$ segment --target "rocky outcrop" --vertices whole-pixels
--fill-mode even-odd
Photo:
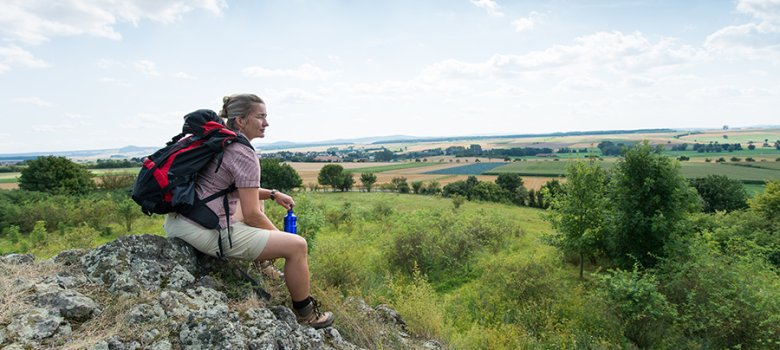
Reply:
[[[0,312],[0,348],[13,349],[64,347],[97,349],[355,349],[359,347],[346,341],[335,327],[318,330],[298,325],[290,308],[270,302],[236,307],[217,281],[225,276],[243,277],[242,266],[201,255],[184,242],[151,235],[123,237],[90,251],[76,250],[66,251],[47,261],[35,261],[31,255],[9,255],[0,257],[0,276],[5,283],[0,298],[2,305],[14,305]],[[403,319],[394,311],[384,306],[374,309],[364,304],[367,312],[385,320],[399,331],[399,338],[408,338],[403,329]],[[254,287],[262,297],[262,280],[253,280]]]

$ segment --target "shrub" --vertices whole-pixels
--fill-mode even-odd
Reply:
[[[668,344],[664,344],[674,320],[677,316],[676,310],[663,293],[658,290],[657,277],[651,273],[645,273],[638,270],[636,265],[632,271],[618,270],[613,270],[608,274],[599,276],[600,285],[599,290],[603,297],[607,300],[614,314],[623,322],[625,329],[625,336],[633,342],[640,348],[658,348]]]
[[[45,192],[53,194],[85,194],[91,192],[95,187],[95,183],[91,180],[92,175],[88,170],[71,161],[64,157],[50,156],[45,156],[32,160],[28,162],[28,167],[22,170],[19,180],[19,187],[24,190]]]
[[[100,188],[106,190],[129,189],[134,185],[136,178],[136,174],[114,174],[109,173],[99,176],[98,180]]]
[[[392,295],[392,305],[394,309],[404,316],[404,319],[410,332],[418,337],[427,338],[440,338],[442,334],[442,327],[444,323],[444,312],[438,297],[433,288],[419,270],[414,270],[411,281],[407,282],[403,280],[392,280],[389,285]]]

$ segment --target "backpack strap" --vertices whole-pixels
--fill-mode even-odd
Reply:
[[[229,245],[231,249],[233,248],[232,239],[232,228],[229,223],[230,217],[230,212],[228,199],[227,195],[234,191],[238,189],[233,182],[229,187],[219,191],[199,201],[203,204],[203,205],[221,196],[223,197],[223,203],[227,225]],[[224,259],[225,257],[221,239],[221,235],[222,231],[221,228],[217,228],[218,234],[218,245],[219,251],[217,255],[220,259]]]

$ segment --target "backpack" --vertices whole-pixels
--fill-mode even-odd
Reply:
[[[226,216],[229,222],[229,214],[227,194],[237,190],[234,184],[203,199],[197,197],[195,186],[199,174],[213,159],[217,159],[217,171],[220,167],[225,148],[234,141],[254,149],[247,138],[228,129],[214,111],[202,109],[188,114],[184,117],[185,121],[181,133],[173,137],[165,146],[143,160],[143,164],[132,190],[131,197],[141,208],[142,212],[148,215],[156,214],[179,213],[206,228],[220,230],[219,245],[219,255],[222,255],[221,229],[218,215],[205,204],[222,196]],[[228,231],[228,237],[232,248],[232,240]]]

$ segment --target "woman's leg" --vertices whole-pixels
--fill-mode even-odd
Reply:
[[[297,301],[302,301],[309,297],[310,287],[308,262],[307,259],[307,241],[302,237],[297,235],[279,231],[270,231],[270,235],[264,249],[256,260],[261,261],[278,258],[285,258],[285,263],[284,270],[285,282],[290,293],[292,300]]]

